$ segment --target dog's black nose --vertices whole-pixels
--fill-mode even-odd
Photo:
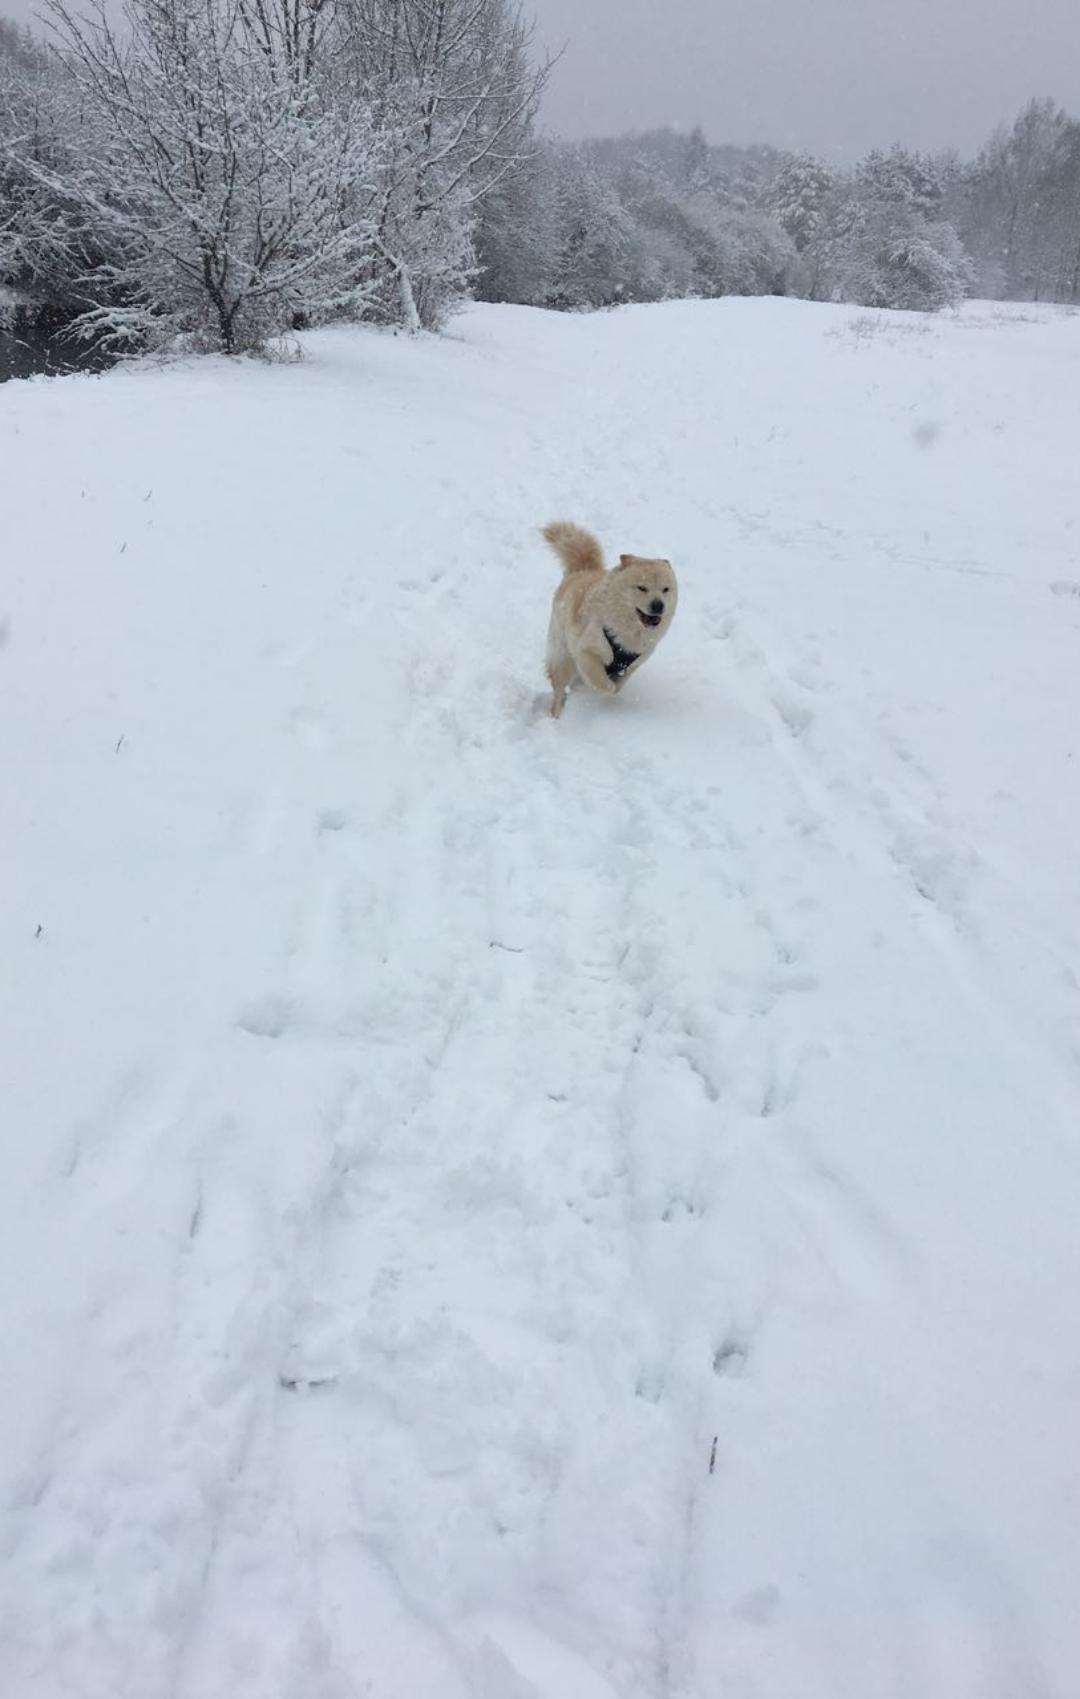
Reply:
[[[664,612],[664,602],[659,598],[654,598],[650,603],[649,613],[658,616]]]

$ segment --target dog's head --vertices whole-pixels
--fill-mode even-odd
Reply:
[[[669,622],[674,613],[678,597],[677,582],[670,561],[622,554],[615,572],[620,581],[621,601],[645,629],[658,630]]]

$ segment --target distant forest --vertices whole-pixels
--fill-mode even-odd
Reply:
[[[573,144],[541,135],[536,119],[549,66],[535,58],[530,32],[509,0],[130,0],[122,33],[103,9],[84,14],[52,0],[49,45],[0,19],[0,316],[48,310],[73,336],[118,353],[164,348],[258,349],[287,331],[344,318],[433,330],[466,297],[576,310],[679,297],[774,294],[913,310],[940,310],[967,295],[1080,304],[1080,123],[1048,99],[1033,100],[970,160],[893,146],[840,171],[808,155],[712,144],[701,131],[664,130]]]
[[[710,144],[699,128],[687,134],[665,129],[573,145],[546,140],[488,208],[479,226],[480,292],[485,298],[578,307],[686,296],[779,294],[892,308],[937,309],[972,293],[987,298],[1080,303],[1080,124],[1049,100],[1032,100],[1009,127],[999,127],[970,162],[953,152],[925,155],[900,146],[870,153],[851,170],[835,170],[809,155]]]

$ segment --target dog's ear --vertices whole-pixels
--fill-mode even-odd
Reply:
[[[634,557],[628,554],[624,553],[619,555],[619,565],[622,567],[626,567],[632,563]]]

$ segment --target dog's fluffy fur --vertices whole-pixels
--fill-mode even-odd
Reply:
[[[569,522],[552,522],[541,533],[562,561],[564,576],[554,595],[547,645],[547,671],[552,687],[551,715],[560,716],[569,686],[576,673],[595,691],[616,695],[626,680],[649,657],[669,627],[679,598],[676,579],[670,561],[622,554],[616,567],[606,571],[599,543],[590,533]]]

